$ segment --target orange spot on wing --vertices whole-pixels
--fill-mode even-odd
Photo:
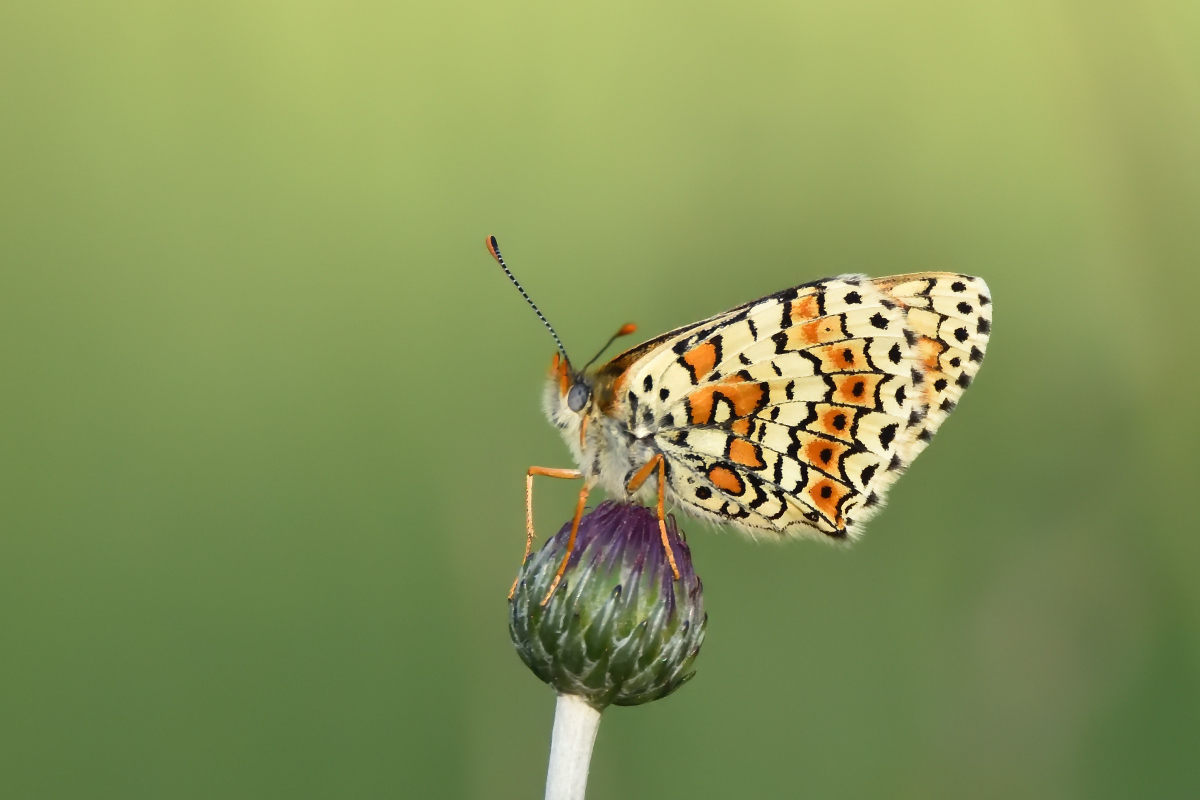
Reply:
[[[826,478],[813,485],[808,491],[810,497],[814,505],[830,519],[834,521],[837,527],[842,528],[843,526],[838,509],[841,500],[848,494],[848,490],[833,480]]]
[[[838,383],[838,388],[835,394],[840,402],[867,407],[875,407],[875,389],[881,377],[876,375],[856,374],[844,377]]]
[[[713,402],[713,394],[716,388],[710,387],[692,392],[687,398],[687,407],[690,423],[694,425],[702,425],[707,424],[712,420]]]
[[[855,417],[855,412],[849,409],[839,408],[831,408],[821,415],[820,422],[822,431],[830,435],[847,440],[851,438],[849,433]]]
[[[825,471],[838,471],[841,456],[847,449],[845,445],[823,439],[814,439],[805,446],[804,453],[809,463]]]
[[[841,317],[837,316],[825,316],[789,329],[789,345],[791,349],[803,349],[815,344],[819,344],[845,338]]]
[[[729,459],[738,464],[757,469],[761,469],[766,466],[762,459],[760,449],[752,443],[741,439],[731,441]]]
[[[711,468],[708,473],[708,478],[716,488],[734,495],[741,495],[745,489],[744,485],[740,477],[734,472],[726,467],[717,465]]]
[[[823,321],[819,320],[815,320],[801,326],[800,331],[800,338],[803,343],[812,345],[821,341],[821,334],[820,327]],[[826,332],[829,328],[826,324]]]
[[[867,365],[865,356],[863,352],[861,343],[839,343],[824,348],[823,353],[826,364],[833,370],[850,370],[865,369]]]
[[[683,356],[684,361],[688,364],[692,371],[694,380],[698,381],[712,372],[715,367],[717,358],[717,351],[715,345],[710,342],[705,342],[694,347],[687,351]]]
[[[740,436],[748,436],[750,429],[750,419],[742,418],[733,422],[731,426],[732,432]]]
[[[749,382],[736,375],[724,379],[720,384],[697,389],[688,395],[689,417],[692,424],[707,424],[712,421],[717,394],[728,400],[733,407],[733,415],[737,417],[747,417],[760,408],[766,396],[765,385],[759,382]]]
[[[733,403],[735,416],[744,417],[750,415],[759,408],[764,399],[766,391],[762,383],[744,381],[740,378],[733,376],[723,385],[717,388],[718,392],[726,397]]]
[[[796,323],[817,318],[820,314],[819,305],[815,294],[809,294],[792,302],[791,307],[791,315],[792,321]]]

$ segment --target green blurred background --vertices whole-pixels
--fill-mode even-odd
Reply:
[[[524,468],[569,465],[567,451],[538,408],[552,343],[483,250],[490,232],[574,352],[589,353],[617,324],[634,319],[647,336],[795,283],[835,273],[955,270],[986,276],[997,300],[993,343],[979,380],[856,549],[763,545],[688,523],[711,619],[697,679],[665,702],[607,713],[596,749],[590,798],[1192,798],[1200,796],[1200,547],[1194,509],[1200,445],[1197,366],[1200,241],[1200,4],[1190,0],[670,3],[118,2],[5,3],[0,13],[0,790],[4,798],[520,798],[541,796],[554,696],[521,666],[507,639],[504,596],[521,555]],[[548,480],[538,486],[538,525],[547,534],[569,516],[575,489]]]

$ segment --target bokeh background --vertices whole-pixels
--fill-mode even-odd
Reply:
[[[1200,544],[1196,519],[1200,226],[1200,5],[1191,0],[1045,0],[686,3],[17,2],[0,7],[0,794],[7,798],[522,798],[541,796],[554,696],[521,666],[507,639],[504,598],[522,549],[523,472],[528,465],[569,466],[567,451],[538,409],[552,343],[482,248],[490,232],[574,352],[586,354],[629,319],[647,336],[795,283],[843,272],[965,271],[987,277],[997,302],[993,342],[979,380],[855,549],[754,545],[729,532],[687,523],[711,618],[697,679],[665,702],[607,713],[596,749],[590,798],[1191,798],[1200,796]],[[574,487],[539,483],[537,521],[546,534],[570,515]]]

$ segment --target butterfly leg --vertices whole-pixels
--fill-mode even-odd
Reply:
[[[547,592],[540,605],[544,607],[550,599],[558,585],[566,568],[574,548],[577,535],[585,507],[587,497],[592,487],[586,482],[580,492],[564,557]]]
[[[535,535],[533,520],[533,504],[532,497],[534,476],[541,476],[565,479],[577,479],[582,477],[582,473],[578,470],[572,469],[544,468],[546,467],[531,466],[527,471],[526,484],[526,530],[527,536],[522,564],[527,559],[530,553]],[[508,595],[510,600],[515,591],[519,578],[515,579]]]
[[[665,483],[665,459],[660,452],[652,458],[636,472],[626,485],[627,491],[631,493],[637,491],[657,468],[658,472],[657,505],[657,514],[662,544],[675,579],[679,580],[680,574],[669,541],[665,521],[664,505]]]

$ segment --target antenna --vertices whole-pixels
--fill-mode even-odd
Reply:
[[[516,287],[526,301],[536,314],[555,340],[557,348],[562,355],[564,360],[569,364],[569,358],[559,337],[552,326],[537,306],[529,296],[507,266],[500,252],[496,236],[488,236],[485,241],[486,246],[506,275]]]
[[[626,323],[614,333],[590,361],[584,366],[583,371],[586,371],[588,367],[598,359],[617,338],[634,333],[637,329],[635,324],[631,323]]]

